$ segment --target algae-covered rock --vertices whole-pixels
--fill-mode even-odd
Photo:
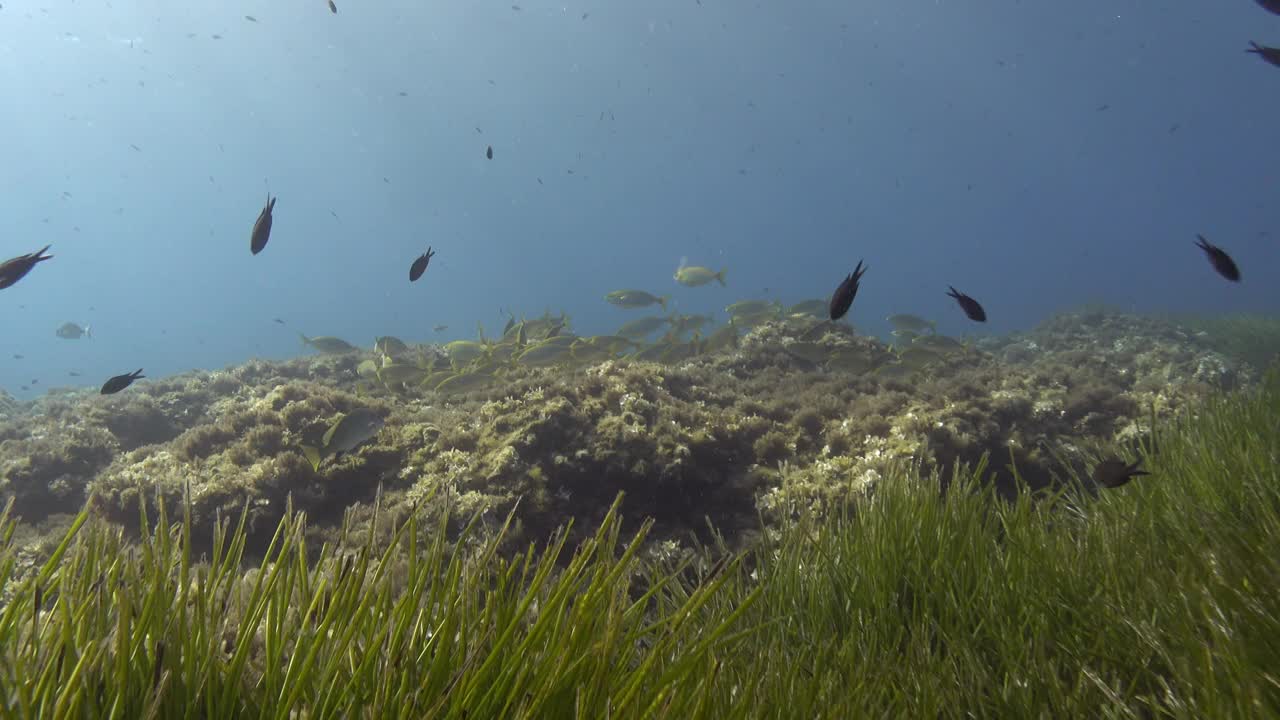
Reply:
[[[1049,484],[1081,447],[1140,441],[1158,423],[1214,389],[1254,382],[1255,372],[1206,345],[1198,334],[1165,322],[1092,309],[1060,316],[1025,334],[975,340],[938,337],[914,352],[859,335],[846,325],[791,318],[763,318],[733,344],[684,342],[653,354],[657,362],[623,357],[529,368],[495,346],[466,373],[484,372],[485,381],[454,392],[433,391],[434,383],[369,383],[358,367],[379,357],[363,352],[244,363],[218,372],[196,372],[141,382],[128,393],[107,397],[81,391],[52,394],[31,403],[0,402],[0,491],[29,519],[75,510],[91,490],[101,515],[127,525],[136,524],[138,500],[178,508],[189,487],[195,536],[209,536],[214,521],[247,510],[254,532],[273,530],[287,503],[307,512],[312,539],[323,539],[344,517],[369,518],[375,498],[393,515],[426,502],[449,507],[459,522],[478,512],[488,524],[516,510],[514,539],[542,537],[571,518],[587,533],[620,492],[627,493],[622,511],[631,523],[653,517],[655,542],[682,541],[713,526],[732,538],[801,513],[822,512],[856,498],[901,463],[926,472],[989,459],[991,477],[1008,494],[1018,490],[1012,467],[1031,488]],[[362,407],[385,422],[373,440],[313,468],[302,453],[341,415]],[[434,368],[440,349],[419,347],[407,360]]]

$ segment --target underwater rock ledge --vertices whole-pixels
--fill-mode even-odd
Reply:
[[[30,523],[77,510],[93,493],[97,513],[128,528],[137,528],[139,498],[177,508],[190,485],[195,537],[210,537],[216,517],[235,517],[247,504],[253,541],[265,544],[291,498],[319,540],[354,506],[358,517],[382,489],[382,506],[394,513],[426,500],[451,503],[456,518],[483,511],[501,517],[519,502],[516,517],[525,539],[539,538],[574,517],[579,532],[589,534],[620,491],[627,493],[623,511],[631,523],[653,517],[653,541],[707,536],[708,522],[733,542],[758,530],[760,516],[771,522],[840,504],[875,483],[891,463],[917,462],[923,470],[976,462],[989,453],[993,469],[1013,463],[1031,488],[1049,485],[1064,469],[1057,458],[1080,459],[1090,447],[1138,441],[1153,421],[1169,417],[1207,393],[1256,383],[1259,370],[1217,352],[1203,334],[1150,318],[1094,310],[1057,316],[1032,332],[945,346],[902,372],[908,354],[837,324],[814,340],[811,325],[770,321],[750,331],[735,348],[654,362],[624,358],[539,368],[512,364],[490,383],[466,392],[445,393],[399,384],[362,383],[359,367],[374,355],[364,351],[272,362],[256,360],[214,372],[194,372],[142,383],[116,396],[64,389],[28,403],[0,397],[0,500],[13,496],[17,513]],[[302,446],[318,443],[336,417],[365,408],[386,422],[369,442],[313,467]],[[1015,492],[1008,469],[994,471],[1003,492]]]

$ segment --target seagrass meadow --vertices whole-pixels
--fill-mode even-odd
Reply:
[[[745,547],[732,552],[714,542],[677,558],[648,550],[649,522],[622,523],[627,499],[618,500],[588,533],[555,532],[520,549],[504,541],[512,525],[451,516],[448,510],[376,514],[359,534],[346,529],[317,550],[306,541],[307,514],[288,507],[259,561],[246,558],[246,513],[219,518],[209,539],[192,538],[191,502],[140,506],[136,537],[83,511],[37,563],[15,541],[18,525],[6,508],[0,556],[0,708],[5,717],[191,717],[687,718],[760,717],[1275,717],[1280,705],[1280,376],[1273,370],[1251,390],[1218,393],[1156,425],[1137,450],[1152,476],[1103,491],[1068,473],[1055,488],[1000,498],[988,480],[1000,458],[928,471],[911,462],[896,463],[872,489],[832,511],[769,527]]]
[[[7,66],[0,174],[0,719],[820,720],[1280,718],[1280,255],[1275,164],[1257,161],[1277,145],[1280,0],[1048,3],[647,0],[643,2],[0,2],[0,54]]]

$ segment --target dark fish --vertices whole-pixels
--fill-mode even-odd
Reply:
[[[409,273],[409,278],[410,282],[418,280],[424,273],[427,268],[431,258],[434,256],[435,252],[429,247],[427,252],[417,258],[412,264]]]
[[[52,258],[54,256],[44,254],[51,246],[47,245],[39,251],[12,258],[0,264],[0,289],[8,288],[20,280],[38,263]]]
[[[257,20],[254,16],[248,15],[244,15],[245,19],[251,22],[257,22]]]
[[[81,375],[82,374],[77,371],[72,370],[74,371],[68,371],[68,375],[71,377],[80,377]]]
[[[272,318],[275,323],[283,325],[286,324],[284,320],[279,318]]]
[[[104,383],[101,389],[101,395],[113,394],[121,391],[126,388],[135,380],[146,377],[142,375],[143,370],[140,369],[135,372],[114,376]]]
[[[985,311],[981,305],[971,297],[958,291],[953,287],[949,286],[949,290],[948,295],[956,300],[963,310],[969,319],[978,322],[985,322],[987,318]]]
[[[267,201],[254,224],[251,236],[251,252],[255,255],[264,249],[269,239],[273,221],[272,213],[276,200],[269,192]]]
[[[491,145],[487,146],[486,153],[486,158],[492,161],[493,157],[493,149]]]
[[[25,356],[21,354],[15,354],[14,353],[13,358],[19,360],[24,359]]]
[[[333,14],[337,14],[338,10],[334,0],[328,0],[328,4],[329,8]]]
[[[1129,465],[1125,461],[1115,458],[1100,461],[1093,471],[1092,478],[1097,485],[1109,488],[1115,488],[1126,484],[1135,477],[1149,475],[1147,471],[1140,469],[1141,459]]]
[[[834,292],[829,302],[829,314],[832,321],[837,320],[843,317],[849,310],[858,291],[860,279],[867,269],[862,266],[864,261],[860,260],[852,274],[847,275]]]
[[[448,325],[437,325],[433,327],[433,331],[438,332],[442,332],[448,329]]]
[[[1268,63],[1274,66],[1280,67],[1280,48],[1275,47],[1263,46],[1251,41],[1251,47],[1245,51],[1249,53],[1257,54]]]
[[[1258,4],[1264,9],[1276,15],[1280,15],[1280,0],[1257,0]]]
[[[1227,279],[1234,282],[1239,282],[1241,278],[1240,272],[1235,262],[1225,251],[1209,242],[1204,236],[1198,234],[1197,246],[1202,249],[1218,274]]]

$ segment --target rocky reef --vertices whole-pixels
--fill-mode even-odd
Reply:
[[[1260,369],[1218,352],[1202,334],[1162,321],[1098,310],[1058,316],[1031,332],[947,346],[922,360],[844,327],[766,321],[731,347],[653,362],[615,357],[580,365],[544,367],[511,366],[468,394],[362,384],[357,370],[369,352],[261,362],[143,382],[116,396],[60,391],[25,404],[0,396],[0,498],[13,497],[17,514],[34,523],[75,510],[92,495],[96,512],[129,528],[137,525],[139,499],[178,507],[189,491],[196,537],[208,536],[218,518],[234,518],[247,506],[254,543],[265,543],[288,502],[307,512],[317,537],[339,524],[350,507],[358,518],[380,494],[382,507],[393,510],[427,502],[450,504],[461,518],[479,512],[498,519],[514,507],[521,534],[536,539],[573,517],[587,532],[622,490],[628,519],[655,518],[654,540],[681,540],[715,527],[729,538],[749,537],[762,516],[770,522],[836,505],[874,485],[890,463],[912,462],[926,469],[991,458],[994,481],[1007,493],[1015,492],[1010,464],[1031,488],[1051,483],[1069,460],[1096,446],[1137,441],[1157,422],[1209,392],[1256,382]],[[368,408],[386,421],[375,437],[353,451],[312,465],[301,448],[318,442],[335,417],[357,408]]]

